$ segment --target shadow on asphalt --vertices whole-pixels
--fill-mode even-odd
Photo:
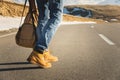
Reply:
[[[27,64],[32,64],[28,62],[14,62],[12,63],[0,63],[0,65],[13,65],[18,64],[16,65]]]
[[[19,67],[15,68],[17,67],[13,68],[0,68],[0,72],[3,71],[11,71],[22,70],[26,70],[39,69],[44,69],[39,66],[36,67]],[[0,63],[0,65],[4,65],[2,66],[7,65],[9,66],[10,65],[19,65],[30,64],[32,63],[26,62],[14,62],[12,63]]]

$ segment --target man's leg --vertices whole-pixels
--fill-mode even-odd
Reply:
[[[35,48],[37,49],[35,50],[41,51],[39,50],[45,51],[43,50],[48,49],[49,44],[57,29],[59,25],[59,24],[61,21],[63,9],[63,0],[48,0],[49,2],[50,17],[45,26],[43,29],[42,36],[41,34],[40,39],[38,43]]]
[[[41,41],[40,37],[42,36],[43,30],[44,29],[47,22],[49,18],[49,12],[48,5],[48,1],[46,0],[36,0],[37,2],[38,10],[39,12],[38,25],[36,29],[37,40],[35,46],[34,50],[38,51],[37,50],[36,47],[37,49],[36,45],[37,47]]]
[[[37,0],[38,9],[39,13],[39,17],[38,20],[39,18],[38,25],[36,31],[37,37],[37,41],[35,46],[37,46],[39,42],[40,38],[40,37],[42,34],[44,27],[46,24],[48,20],[48,5],[47,1],[43,0]],[[43,54],[38,52],[35,50],[33,50],[33,51],[30,55],[27,60],[31,63],[34,64],[38,64],[40,67],[45,68],[50,68],[52,66],[51,63],[50,63],[46,60],[44,55]]]
[[[41,33],[37,42],[34,49],[33,54],[31,54],[31,57],[29,61],[30,62],[34,64],[38,64],[42,67],[45,68],[49,68],[51,67],[51,63],[50,65],[49,61],[56,61],[57,59],[57,57],[52,56],[49,54],[50,53],[45,50],[48,49],[48,46],[57,29],[59,24],[61,20],[63,9],[63,0],[49,0],[49,7],[50,13],[50,17],[46,23],[46,25],[42,27],[39,31],[41,30],[40,34]],[[39,23],[42,25],[44,24]],[[40,53],[43,52],[43,54]],[[39,26],[38,27],[39,29]]]

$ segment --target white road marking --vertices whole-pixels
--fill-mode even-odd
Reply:
[[[116,44],[112,42],[112,41],[102,34],[98,34],[102,39],[110,45],[114,45]]]
[[[94,28],[96,26],[91,26],[89,27]]]
[[[69,25],[82,24],[96,24],[96,22],[88,21],[90,22],[81,22],[74,21],[70,22],[62,22],[61,25]]]
[[[0,38],[6,37],[17,33],[15,32],[13,33],[12,33],[0,36]]]

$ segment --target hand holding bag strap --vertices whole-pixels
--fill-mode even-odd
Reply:
[[[29,10],[31,15],[32,21],[34,28],[34,29],[36,33],[36,28],[35,21],[37,13],[36,5],[35,4],[35,0],[29,0]],[[35,38],[37,41],[37,35],[35,33]],[[35,18],[34,16],[35,14]],[[37,17],[38,17],[38,16],[37,15]]]
[[[35,22],[34,23],[35,20],[33,15],[34,15],[34,11],[36,11],[35,1],[34,0],[29,0],[29,11],[30,11],[31,17],[32,18],[32,24],[33,24],[33,26],[35,27]],[[34,11],[33,10],[34,10]]]
[[[35,0],[29,0],[29,13],[33,14],[32,15],[31,18],[33,15],[33,18],[32,18],[35,26],[37,26],[38,16],[37,10],[35,2]]]
[[[31,10],[30,8],[29,6],[29,11],[32,10],[32,12],[37,12],[36,7],[35,0],[29,0],[29,5],[31,6]]]
[[[32,15],[34,11],[35,14],[37,14],[36,5],[35,4],[35,0],[29,0],[29,11]],[[20,25],[21,27],[23,17],[25,10],[26,5],[28,0],[25,0],[25,1],[23,9],[21,18]],[[31,17],[32,17],[32,16],[31,15]]]

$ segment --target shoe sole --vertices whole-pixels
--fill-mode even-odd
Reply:
[[[49,65],[51,66],[44,66],[36,61],[37,60],[32,60],[34,59],[30,60],[29,58],[26,60],[32,64],[35,64],[40,66],[42,68],[46,69],[47,68],[51,68],[52,67],[50,63]]]

